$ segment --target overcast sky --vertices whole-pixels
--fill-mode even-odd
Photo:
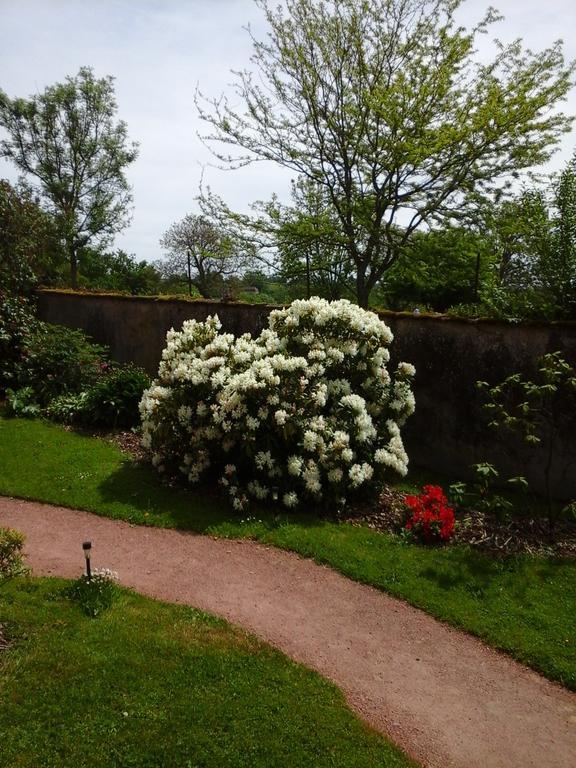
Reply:
[[[172,222],[196,210],[194,201],[203,167],[213,161],[195,133],[203,127],[197,117],[193,96],[197,83],[205,94],[215,96],[229,90],[230,70],[250,67],[251,40],[244,28],[249,23],[258,37],[265,35],[265,25],[252,0],[0,0],[0,86],[10,97],[27,96],[78,72],[80,66],[92,66],[97,76],[114,75],[119,117],[127,122],[130,138],[140,143],[140,154],[128,173],[134,196],[134,213],[131,226],[116,238],[116,244],[141,259],[154,260],[162,255],[158,240]],[[465,0],[461,16],[467,26],[479,20],[489,3],[497,7],[507,18],[491,30],[505,42],[520,37],[535,52],[564,37],[566,57],[576,59],[576,1],[570,0]],[[290,174],[276,166],[260,164],[247,169],[225,172],[209,166],[204,169],[204,181],[233,208],[245,211],[251,201],[269,198],[273,192],[285,198],[289,185]],[[568,160],[576,147],[576,136],[574,132],[565,139],[551,166],[555,170]],[[0,177],[17,178],[13,168],[0,159]],[[564,110],[576,115],[576,93],[573,89]]]

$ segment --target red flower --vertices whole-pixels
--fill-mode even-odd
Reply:
[[[453,535],[455,522],[453,509],[448,506],[447,500],[440,486],[426,485],[419,496],[408,495],[405,499],[405,503],[412,513],[405,525],[405,529],[413,535],[426,543],[434,541],[448,541]]]

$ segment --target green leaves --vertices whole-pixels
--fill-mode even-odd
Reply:
[[[264,41],[255,40],[253,61],[259,77],[247,72],[237,73],[236,93],[243,105],[237,110],[224,98],[197,98],[199,113],[213,131],[202,138],[236,148],[238,155],[213,152],[225,166],[236,167],[258,160],[271,160],[318,184],[326,193],[350,267],[355,271],[358,303],[366,307],[371,290],[395,261],[417,228],[430,222],[468,213],[467,199],[475,194],[488,198],[507,187],[510,177],[546,160],[573,119],[553,110],[570,88],[574,66],[565,64],[560,44],[537,54],[523,50],[519,42],[500,44],[492,61],[484,65],[475,58],[476,37],[500,19],[492,10],[469,32],[456,22],[459,0],[343,0],[335,4],[312,0],[289,0],[275,9],[265,0],[257,0],[269,23],[269,37]]]
[[[83,66],[76,77],[67,77],[66,82],[51,86],[28,100],[20,99],[11,100],[3,93],[0,97],[0,127],[5,129],[8,137],[0,142],[0,155],[10,160],[24,173],[34,178],[56,220],[70,260],[72,284],[76,285],[78,249],[91,241],[102,242],[128,224],[128,208],[131,201],[130,189],[124,174],[124,168],[137,158],[137,144],[128,142],[126,126],[122,121],[114,122],[116,103],[114,98],[113,77],[96,79],[91,69]]]

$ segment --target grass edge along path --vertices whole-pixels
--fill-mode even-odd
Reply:
[[[160,766],[249,767],[276,765],[363,768],[408,768],[415,765],[399,750],[353,715],[337,687],[254,637],[213,616],[188,607],[163,603],[121,588],[112,607],[93,620],[63,596],[64,580],[22,578],[0,585],[0,620],[13,643],[0,653],[0,731],[2,735],[2,766],[104,768],[113,764],[149,768]]]
[[[464,547],[429,548],[413,545],[363,527],[328,522],[310,515],[286,516],[262,509],[241,516],[230,510],[222,499],[163,485],[150,467],[136,464],[109,442],[72,433],[47,422],[0,418],[0,493],[84,510],[138,524],[182,529],[231,538],[250,538],[285,549],[330,566],[353,579],[381,589],[453,625],[470,632],[571,689],[576,691],[576,636],[573,618],[576,614],[576,568],[573,562],[526,556],[496,559]]]

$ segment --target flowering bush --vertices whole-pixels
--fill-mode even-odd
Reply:
[[[416,538],[425,543],[441,541],[446,542],[453,536],[455,523],[453,508],[448,506],[446,497],[439,486],[425,485],[420,496],[406,496],[405,501],[411,513],[409,518],[405,525],[405,529]]]
[[[178,467],[192,483],[213,476],[227,489],[235,508],[243,509],[250,498],[279,500],[290,509],[306,501],[343,503],[349,495],[373,488],[390,470],[405,475],[408,461],[400,434],[400,426],[415,407],[409,383],[415,368],[401,362],[392,378],[387,369],[392,332],[376,315],[344,300],[332,302],[314,298],[271,313],[268,327],[254,340],[248,333],[238,338],[220,331],[219,318],[210,316],[205,322],[185,321],[181,332],[169,331],[157,378],[144,394],[140,406],[144,446],[152,451],[152,463],[162,472],[167,466]]]
[[[66,591],[68,597],[79,605],[83,612],[88,616],[95,617],[111,606],[118,592],[116,585],[118,574],[108,568],[93,569],[90,579],[87,575],[83,575],[74,581]]]

